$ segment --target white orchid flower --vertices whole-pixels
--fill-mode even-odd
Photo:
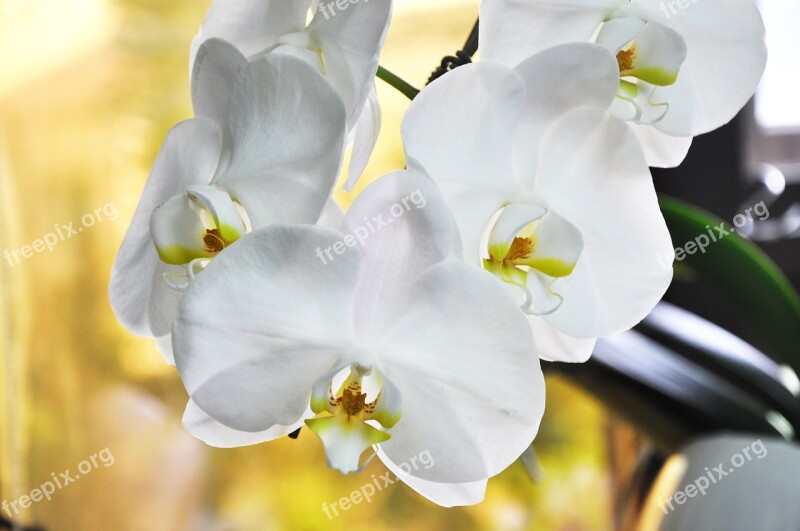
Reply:
[[[362,192],[346,215],[340,232],[320,226],[274,225],[249,234],[215,260],[191,284],[181,302],[172,335],[177,366],[191,400],[184,423],[191,432],[211,445],[228,447],[255,443],[284,435],[305,424],[322,439],[329,466],[347,474],[363,468],[366,450],[375,445],[379,457],[392,469],[400,467],[427,450],[436,466],[412,470],[400,477],[420,493],[444,505],[476,503],[482,499],[487,480],[509,466],[532,442],[543,414],[544,383],[526,317],[513,298],[489,274],[462,261],[457,230],[444,202],[429,177],[405,171],[383,177]],[[414,196],[426,198],[425,207],[407,207]]]
[[[206,106],[213,109],[213,120],[201,117],[185,121],[172,128],[157,158],[115,262],[109,290],[112,307],[119,321],[133,334],[156,338],[165,359],[172,364],[170,330],[181,294],[191,278],[211,260],[249,230],[275,223],[315,223],[320,216],[338,175],[345,138],[344,108],[340,99],[321,75],[303,61],[282,54],[257,59],[234,70],[228,61],[207,61],[210,71],[199,76],[210,84],[228,88]],[[208,43],[209,55],[223,56],[231,46],[219,41]]]
[[[192,42],[191,63],[196,64],[202,44],[209,39],[220,38],[231,43],[248,58],[267,53],[280,53],[299,57],[315,67],[326,77],[345,103],[348,129],[353,140],[353,144],[347,189],[352,189],[365,168],[377,140],[381,119],[374,80],[378,67],[379,55],[385,39],[391,17],[392,0],[364,0],[356,2],[339,2],[303,0],[215,0],[211,6],[198,34]],[[314,11],[314,17],[308,22],[310,11]]]
[[[546,360],[584,361],[590,356],[596,339],[631,328],[649,313],[671,283],[673,252],[669,233],[659,209],[649,170],[634,133],[622,122],[603,110],[616,95],[617,81],[606,74],[615,68],[613,58],[593,45],[577,44],[547,50],[512,69],[501,64],[485,62],[460,67],[427,87],[413,102],[402,125],[408,168],[427,172],[440,188],[456,218],[464,244],[465,260],[482,265],[519,294],[520,302],[529,314],[538,353]],[[573,53],[585,48],[598,54],[579,71],[571,71]]]
[[[629,121],[639,137],[651,166],[676,167],[685,157],[693,137],[716,129],[733,119],[754,93],[765,69],[767,54],[764,39],[765,31],[762,19],[753,0],[706,0],[687,2],[655,0],[483,0],[481,4],[481,58],[514,66],[528,57],[551,46],[572,42],[594,42],[605,47],[618,57],[620,84],[614,109],[618,116]]]

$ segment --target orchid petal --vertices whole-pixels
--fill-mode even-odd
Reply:
[[[224,135],[224,146],[229,147],[231,142],[228,118],[230,99],[233,87],[247,64],[247,59],[232,45],[225,41],[214,38],[204,42],[198,51],[192,74],[191,91],[195,116],[207,118],[215,122]]]
[[[767,55],[764,24],[755,2],[751,0],[706,0],[692,3],[690,8],[672,14],[660,0],[636,0],[649,18],[671,28],[685,40],[688,54],[677,82],[663,91],[660,96],[671,103],[670,112],[657,126],[663,132],[676,136],[694,136],[711,131],[730,121],[748,101],[755,91],[765,68]]]
[[[638,17],[624,17],[620,18],[614,18],[608,21],[604,22],[595,40],[596,44],[602,46],[612,52],[615,56],[628,44],[643,32],[646,26],[646,22]]]
[[[514,299],[501,289],[493,277],[477,268],[460,262],[450,261],[433,267],[421,276],[410,294],[408,310],[398,321],[389,338],[378,347],[385,374],[403,393],[403,418],[391,431],[392,438],[379,446],[385,453],[384,461],[395,464],[408,463],[423,450],[428,450],[436,466],[409,471],[413,477],[436,483],[466,483],[479,482],[495,475],[513,463],[530,444],[536,433],[544,410],[544,382],[537,358],[534,354],[530,326]]]
[[[668,168],[676,167],[681,164],[687,155],[693,141],[693,137],[676,137],[665,134],[653,127],[635,124],[628,124],[636,135],[645,154],[648,163],[651,167]]]
[[[377,455],[389,470],[408,486],[421,495],[440,506],[450,508],[450,507],[474,505],[483,501],[488,481],[487,479],[466,483],[438,483],[420,479],[404,471],[419,468],[420,465],[425,466],[419,459],[414,460],[412,464],[406,463],[396,464],[390,460],[379,446],[377,450]],[[431,466],[435,466],[435,462],[431,462]],[[425,455],[424,451],[421,455]]]
[[[479,261],[482,257],[480,242],[493,216],[504,206],[514,202],[521,192],[512,169],[512,148],[525,96],[523,82],[516,73],[500,65],[487,63],[464,65],[442,77],[424,89],[411,105],[405,116],[402,128],[408,167],[424,171],[430,175],[442,191],[458,223],[464,245],[464,255],[468,261]]]
[[[558,119],[571,110],[583,107],[594,107],[606,110],[615,99],[619,84],[619,72],[617,62],[609,51],[599,46],[586,43],[571,43],[550,48],[533,56],[519,64],[515,69],[526,84],[526,98],[524,108],[518,111],[522,117],[515,144],[514,157],[515,172],[522,185],[531,188],[537,171],[542,147],[542,139]]]
[[[302,418],[290,426],[276,425],[261,432],[248,432],[235,430],[215,420],[200,409],[194,401],[189,400],[182,421],[186,430],[198,439],[213,447],[220,448],[231,448],[254,445],[276,439],[291,434],[305,424]]]
[[[584,363],[591,357],[596,343],[596,339],[579,339],[562,333],[551,326],[542,317],[531,315],[529,321],[533,335],[535,346],[540,359],[553,362],[574,363]]]
[[[150,219],[154,209],[171,197],[182,192],[189,184],[207,184],[214,175],[221,150],[221,139],[219,131],[209,120],[196,119],[179,123],[170,131],[156,160],[129,228],[113,266],[109,291],[112,308],[119,321],[132,333],[149,337],[157,337],[170,333],[171,317],[175,312],[180,295],[164,284],[160,274],[177,269],[161,263],[150,235]]]
[[[367,344],[382,339],[394,325],[399,314],[407,304],[410,289],[423,271],[449,258],[462,256],[458,230],[444,200],[431,179],[420,172],[401,171],[380,178],[361,192],[345,217],[341,231],[351,236],[343,241],[361,249],[363,274],[357,288],[354,318],[357,337]]]
[[[172,342],[171,333],[158,337],[154,338],[158,350],[169,365],[173,366],[175,365],[172,347]],[[173,291],[173,292],[169,294],[175,298],[175,302],[171,305],[174,309],[173,313],[164,321],[168,321],[170,325],[177,311],[177,307],[179,300],[178,294]],[[163,280],[161,282],[163,285]]]
[[[230,123],[233,140],[233,151],[230,164],[214,183],[229,192],[246,210],[254,229],[273,223],[316,223],[335,183],[341,162],[345,135],[344,110],[340,99],[317,72],[303,61],[281,54],[264,56],[251,62],[235,85],[231,101]]]
[[[332,16],[319,9],[307,29],[313,41],[319,45],[325,64],[325,73],[328,80],[342,98],[346,108],[348,128],[352,128],[361,115],[363,107],[374,84],[374,78],[378,68],[379,55],[385,39],[391,17],[392,5],[391,0],[372,0],[355,4],[350,2],[345,9],[338,9]]]
[[[166,264],[159,259],[155,248],[150,241],[155,264],[152,270],[153,276],[135,288],[149,294],[143,309],[147,316],[150,333],[142,335],[156,338],[156,344],[165,361],[171,365],[175,365],[170,343],[168,348],[163,348],[165,342],[159,339],[168,336],[181,298],[182,293],[171,288],[164,282],[164,275],[178,275],[186,272],[183,267]]]
[[[344,217],[344,212],[342,209],[334,199],[330,198],[326,201],[316,225],[334,229],[338,229],[343,221]]]
[[[617,18],[636,17],[680,35],[684,42],[688,53],[675,83],[666,88],[661,97],[670,103],[670,112],[655,126],[669,135],[683,137],[699,135],[720,127],[732,119],[754,93],[764,71],[767,55],[764,39],[764,23],[753,0],[706,0],[692,3],[690,8],[658,0],[485,0],[481,6],[481,52],[483,60],[501,61],[512,67],[532,54],[561,43],[592,40],[600,23],[611,26],[611,35],[604,36],[602,27],[597,36],[605,46],[623,38],[621,33],[617,35]],[[669,70],[673,73],[681,55],[679,46],[670,45],[668,57],[654,58],[656,65],[671,64]],[[650,73],[641,78],[659,83],[672,80],[673,75],[652,77]],[[519,31],[509,28],[509,20],[513,23]],[[662,53],[655,47],[652,52]]]
[[[214,260],[191,283],[182,300],[173,330],[176,364],[189,394],[199,407],[214,419],[235,430],[261,432],[276,425],[291,426],[301,417],[308,406],[312,387],[319,376],[329,371],[352,344],[349,333],[352,299],[359,268],[359,253],[353,251],[326,265],[316,258],[317,250],[331,245],[340,238],[340,233],[319,227],[274,225],[246,235]]]
[[[600,337],[628,329],[644,318],[660,299],[671,282],[673,253],[671,238],[659,208],[651,177],[635,136],[625,124],[600,111],[586,109],[573,112],[563,119],[548,138],[539,179],[537,192],[547,199],[550,208],[579,228],[585,245],[577,265],[570,278],[558,283],[557,292],[565,298],[558,311],[544,318],[562,332],[578,338]]]
[[[360,117],[354,128],[353,146],[348,173],[348,179],[344,188],[347,192],[352,191],[365,169],[377,142],[381,126],[381,111],[374,84]]]
[[[480,43],[481,57],[483,61],[499,62],[512,67],[534,54],[552,46],[568,42],[586,42],[593,36],[597,28],[607,17],[608,13],[615,4],[615,0],[562,0],[558,1],[536,0],[483,0],[480,6],[480,18],[481,22]],[[515,29],[508,28],[512,20]]]
[[[311,4],[311,0],[215,0],[209,9],[198,34],[192,42],[191,61],[192,66],[199,49],[206,40],[213,38],[219,38],[229,42],[248,57],[263,51],[271,46],[283,35],[304,30],[307,14]]]

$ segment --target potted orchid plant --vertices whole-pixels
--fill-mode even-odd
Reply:
[[[754,94],[767,62],[763,22],[753,0],[663,2],[656,0],[481,0],[479,19],[462,50],[444,60],[425,88],[415,88],[378,63],[392,15],[392,1],[215,0],[189,50],[194,118],[175,125],[165,139],[113,268],[109,297],[117,318],[131,333],[155,339],[166,363],[175,365],[189,396],[183,422],[188,432],[212,446],[226,448],[256,444],[308,430],[320,437],[329,466],[345,474],[359,472],[375,455],[412,489],[441,506],[471,505],[482,501],[488,480],[531,451],[546,406],[544,371],[564,372],[630,419],[669,453],[703,433],[728,430],[751,431],[792,439],[800,421],[800,401],[782,384],[780,364],[800,371],[797,349],[800,303],[794,290],[764,254],[738,236],[719,242],[717,254],[690,256],[684,264],[738,301],[747,301],[753,320],[772,341],[774,361],[701,344],[704,336],[726,333],[702,322],[702,333],[682,333],[693,316],[659,303],[673,280],[674,244],[707,232],[714,220],[692,206],[657,194],[649,168],[679,166],[695,138],[732,120]],[[413,100],[401,126],[406,166],[371,181],[346,209],[333,198],[337,183],[351,192],[363,175],[382,125],[375,79],[382,80]],[[720,421],[711,429],[666,430],[651,424],[654,414],[679,422],[685,412]],[[426,450],[437,465],[407,470],[400,465]],[[747,400],[712,393],[717,385],[740,391]],[[736,270],[720,266],[722,258],[738,260]]]

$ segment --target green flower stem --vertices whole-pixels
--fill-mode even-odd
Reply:
[[[413,100],[418,95],[420,91],[410,84],[398,76],[379,65],[377,73],[377,77],[385,82],[397,90],[411,100]]]

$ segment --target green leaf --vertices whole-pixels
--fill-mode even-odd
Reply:
[[[700,280],[714,286],[738,306],[757,329],[771,348],[770,352],[787,364],[800,374],[800,298],[786,277],[772,260],[754,244],[736,234],[731,234],[710,244],[703,253],[687,254],[680,264],[691,268]],[[724,221],[696,207],[671,197],[660,196],[660,205],[676,247],[681,247],[701,236],[710,234],[708,227],[714,228]]]

